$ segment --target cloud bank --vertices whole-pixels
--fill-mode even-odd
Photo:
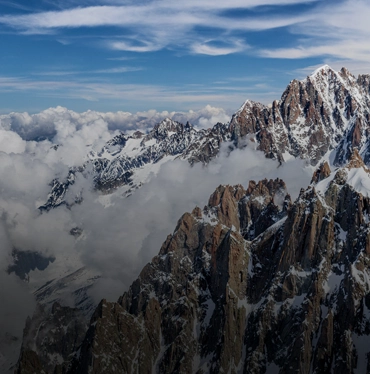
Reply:
[[[134,113],[126,112],[104,112],[89,111],[82,113],[75,112],[62,107],[50,108],[39,113],[35,114],[13,112],[9,114],[0,115],[0,149],[8,154],[11,151],[15,153],[23,153],[25,145],[21,140],[37,140],[48,139],[57,144],[62,141],[67,136],[72,136],[76,135],[76,131],[91,133],[93,138],[101,138],[106,141],[112,136],[112,132],[117,131],[121,131],[125,132],[139,129],[145,132],[164,119],[169,118],[182,123],[190,122],[194,126],[200,128],[206,128],[211,127],[218,122],[225,123],[229,122],[231,117],[230,113],[221,108],[213,107],[208,105],[201,109],[196,111],[191,110],[187,112],[164,111],[160,112],[155,110],[143,111]],[[85,146],[95,140],[86,138]],[[83,130],[88,126],[88,130]]]

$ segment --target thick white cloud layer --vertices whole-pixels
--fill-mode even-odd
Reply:
[[[22,140],[22,138],[16,133],[0,129],[0,150],[1,152],[10,153],[23,153],[25,150],[26,146],[26,142]]]
[[[10,130],[18,134],[23,140],[35,140],[45,139],[53,140],[54,144],[71,134],[75,136],[75,132],[84,129],[83,132],[90,133],[93,138],[91,141],[96,139],[96,131],[101,132],[102,129],[112,131],[117,130],[126,132],[127,131],[140,129],[146,131],[162,120],[168,117],[180,122],[185,123],[188,121],[193,125],[200,128],[209,127],[218,122],[227,123],[230,119],[230,114],[223,109],[214,107],[208,105],[198,111],[176,112],[150,110],[142,112],[131,113],[129,112],[104,112],[89,111],[82,113],[75,112],[62,107],[50,108],[39,113],[35,114],[13,112],[5,115],[0,115],[0,129],[5,130]],[[9,137],[16,137],[13,133],[5,135]],[[4,132],[1,138],[5,136]]]

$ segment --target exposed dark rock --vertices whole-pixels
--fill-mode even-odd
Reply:
[[[78,350],[82,342],[85,333],[87,329],[87,320],[81,311],[77,309],[66,307],[62,307],[59,303],[54,303],[50,311],[45,310],[45,308],[40,306],[36,310],[32,319],[28,319],[25,327],[20,359],[18,365],[17,373],[21,374],[26,373],[66,373],[73,365]]]
[[[183,215],[173,234],[168,237],[157,256],[144,268],[139,277],[117,303],[109,303],[103,300],[95,313],[82,347],[78,369],[82,373],[111,373],[115,372],[206,373],[231,372],[262,373],[268,371],[283,373],[348,373],[367,368],[370,349],[370,329],[369,310],[370,290],[367,283],[370,260],[370,228],[367,218],[370,213],[370,200],[338,178],[334,178],[325,191],[317,191],[314,185],[302,191],[298,199],[288,208],[278,206],[273,203],[274,195],[285,187],[282,181],[251,182],[247,190],[240,186],[219,186],[210,198],[208,206]],[[261,222],[261,233],[245,239],[242,234],[247,220],[258,220],[269,204],[275,207],[267,211],[269,216],[279,218]],[[260,197],[264,208],[257,210],[253,217],[247,213],[257,207],[247,205],[253,196]],[[343,173],[348,173],[353,166],[353,158]]]
[[[321,164],[320,164],[319,168],[315,171],[312,178],[311,183],[317,183],[326,178],[331,174],[331,170],[328,163],[326,161]]]

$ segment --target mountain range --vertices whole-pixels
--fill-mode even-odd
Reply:
[[[67,170],[67,179],[51,181],[50,194],[39,208],[40,214],[47,214],[63,205],[70,209],[76,204],[85,204],[83,191],[70,189],[80,177],[92,182],[90,188],[106,199],[117,194],[128,198],[155,175],[164,163],[179,159],[191,164],[202,163],[205,167],[225,149],[229,154],[246,147],[261,151],[280,165],[294,158],[305,160],[313,172],[311,184],[293,202],[283,179],[250,181],[248,186],[219,185],[204,208],[196,207],[181,217],[153,260],[145,267],[129,289],[115,302],[102,301],[96,306],[85,292],[99,276],[84,268],[58,279],[54,278],[35,292],[40,305],[26,324],[17,373],[146,373],[150,372],[171,373],[330,373],[370,372],[370,300],[369,265],[370,257],[370,172],[368,168],[370,161],[370,75],[361,75],[356,78],[346,69],[336,72],[325,65],[302,81],[292,80],[280,98],[268,106],[247,100],[227,124],[218,124],[205,131],[166,118],[146,134],[137,131],[130,135],[118,134],[100,150],[88,153],[85,164]],[[77,239],[84,235],[83,227],[73,227],[70,232]],[[73,294],[73,306],[62,303],[69,293]]]
[[[302,81],[294,80],[288,85],[280,100],[276,100],[269,106],[247,100],[233,116],[229,124],[218,124],[207,130],[198,130],[188,123],[184,125],[170,119],[166,119],[159,123],[147,134],[138,131],[131,135],[119,135],[110,140],[101,150],[89,152],[86,163],[70,170],[66,180],[55,180],[51,182],[51,191],[45,203],[39,209],[46,210],[64,203],[64,197],[70,185],[74,183],[76,176],[86,174],[92,175],[93,187],[105,193],[109,193],[122,186],[125,194],[129,194],[148,180],[148,175],[158,170],[161,164],[175,158],[186,160],[191,164],[200,162],[206,165],[218,155],[222,143],[229,143],[231,149],[245,147],[247,139],[257,149],[263,151],[267,158],[276,159],[281,163],[292,158],[302,158],[314,166],[326,155],[330,154],[335,165],[344,165],[353,148],[358,148],[366,163],[370,160],[370,144],[367,138],[369,127],[370,93],[370,80],[369,75],[354,76],[344,67],[337,73],[326,64]]]

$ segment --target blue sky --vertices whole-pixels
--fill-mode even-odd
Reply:
[[[370,33],[370,4],[363,0],[230,0],[222,2],[207,0],[190,0],[183,2],[168,0],[0,0],[0,112],[19,111],[35,112],[59,105],[78,111],[90,109],[102,111],[177,110],[199,109],[208,104],[235,111],[246,98],[267,103],[279,97],[291,79],[304,77],[318,66],[327,63],[336,69],[345,66],[354,73],[370,73],[370,51],[368,37]]]

